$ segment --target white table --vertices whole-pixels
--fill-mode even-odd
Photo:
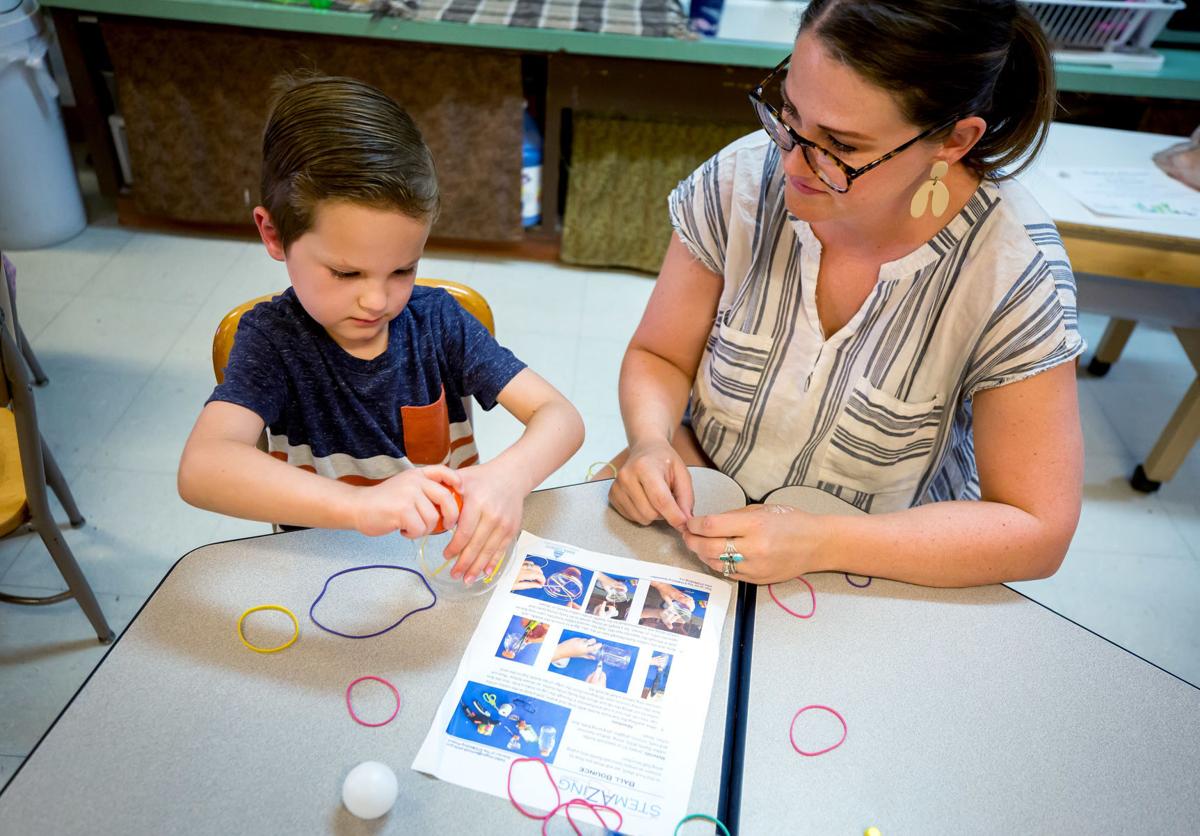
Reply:
[[[732,749],[741,780],[732,801],[740,834],[854,834],[876,825],[883,834],[1193,833],[1200,818],[1200,690],[1002,585],[946,591],[875,579],[865,588],[852,587],[841,573],[807,576],[815,588],[816,610],[809,621],[788,616],[759,586],[743,652],[739,736]],[[826,754],[807,758],[793,751],[788,734],[794,712],[809,704],[824,704],[842,713],[849,729],[844,744]],[[817,489],[799,487],[779,490],[768,499],[817,513],[858,514],[856,509]],[[813,750],[836,741],[841,726],[815,713],[802,715],[796,739]],[[809,610],[806,595],[797,606],[789,583],[776,590],[800,612]]]
[[[39,743],[0,796],[0,834],[265,834],[536,833],[539,825],[520,816],[507,801],[430,778],[409,768],[484,608],[486,598],[440,603],[377,638],[354,641],[319,632],[308,619],[308,608],[327,577],[340,569],[377,563],[416,566],[415,546],[397,535],[370,539],[352,532],[309,530],[204,546],[181,558]],[[591,549],[696,569],[699,565],[675,532],[662,524],[643,528],[624,520],[607,506],[608,481],[536,492],[526,500],[524,526],[535,533]],[[731,726],[727,712],[734,659],[735,608],[731,607],[724,624],[717,676],[709,702],[689,810],[718,816],[724,793],[723,757]],[[347,770],[363,760],[382,760],[392,767],[401,783],[398,804],[385,818],[367,823],[354,818],[340,805],[340,787]],[[247,607],[264,603],[287,605],[300,619],[301,635],[294,647],[264,656],[243,649],[235,633],[236,618]],[[364,674],[380,675],[395,683],[404,700],[398,717],[384,728],[364,728],[349,720],[343,697],[348,682]],[[713,470],[693,470],[699,513],[714,513],[743,506],[746,498],[735,482]],[[360,608],[409,609],[382,595],[363,590]]]
[[[1059,226],[1078,281],[1080,307],[1113,317],[1094,354],[1088,371],[1100,376],[1116,361],[1138,320],[1172,327],[1198,374],[1143,464],[1138,466],[1131,480],[1135,488],[1150,492],[1172,477],[1200,435],[1200,222],[1181,218],[1140,219],[1099,216],[1082,205],[1043,171],[1050,167],[1087,165],[1154,168],[1153,153],[1183,140],[1178,137],[1057,123],[1052,126],[1047,144],[1037,163],[1019,177]]]

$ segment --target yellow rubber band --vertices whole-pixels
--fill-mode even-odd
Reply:
[[[237,624],[237,633],[240,640],[247,648],[259,653],[273,653],[286,649],[296,642],[300,631],[297,616],[289,609],[280,605],[269,604],[256,606],[246,610],[239,618]],[[243,631],[243,622],[246,617],[256,611],[280,611],[289,616],[293,623],[295,632],[293,636],[284,644],[271,648],[264,648],[253,645],[245,637]]]
[[[507,557],[507,552],[497,563],[490,574],[485,578],[484,583],[489,584],[493,582],[496,578]]]
[[[491,584],[496,578],[507,557],[507,553],[500,559],[492,570],[482,581],[486,584]],[[454,559],[444,559],[442,564],[432,571],[429,577],[435,577],[443,571]],[[427,536],[421,540],[419,547],[419,556],[423,566],[424,564],[424,550],[429,537]]]
[[[588,469],[585,476],[585,481],[590,482],[596,475],[598,469],[602,469],[606,467],[612,470],[614,480],[618,474],[618,468],[609,461],[599,461],[591,464]]]

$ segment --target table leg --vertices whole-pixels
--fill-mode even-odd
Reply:
[[[1131,484],[1135,489],[1145,492],[1152,492],[1173,477],[1200,436],[1200,329],[1175,328],[1175,332],[1198,374],[1163,431],[1144,464],[1137,467],[1131,479]]]
[[[1136,325],[1136,321],[1116,318],[1111,318],[1101,338],[1094,355],[1088,366],[1088,371],[1092,376],[1101,377],[1107,374],[1112,364],[1117,361]]]
[[[559,197],[560,187],[560,173],[564,157],[563,148],[563,122],[571,105],[570,99],[571,79],[567,70],[556,56],[551,56],[547,63],[547,86],[545,104],[545,132],[543,146],[542,194],[541,199],[542,227],[553,235],[559,235],[562,210]]]
[[[122,181],[116,153],[99,89],[98,73],[93,70],[83,46],[80,35],[79,11],[55,8],[50,10],[81,120],[84,127],[88,149],[101,193],[105,197],[116,198],[121,190]]]

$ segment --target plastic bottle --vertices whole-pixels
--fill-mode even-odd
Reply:
[[[535,122],[526,108],[523,115],[522,181],[521,196],[521,205],[522,225],[527,228],[539,224],[541,220],[540,195],[543,153],[542,140]]]

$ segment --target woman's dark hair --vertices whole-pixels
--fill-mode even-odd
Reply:
[[[872,83],[895,95],[906,118],[923,131],[956,118],[978,115],[988,123],[986,131],[962,162],[985,178],[1014,175],[1031,163],[1044,143],[1056,106],[1054,71],[1049,48],[1039,23],[1018,0],[811,0],[802,18],[799,31],[814,34],[830,54]]]
[[[382,209],[395,210],[415,219],[434,221],[439,208],[439,191],[432,156],[413,120],[398,104],[377,88],[350,78],[316,76],[299,78],[287,76],[276,82],[277,91],[263,136],[262,199],[286,249],[312,227],[316,206],[323,200],[338,200]]]

